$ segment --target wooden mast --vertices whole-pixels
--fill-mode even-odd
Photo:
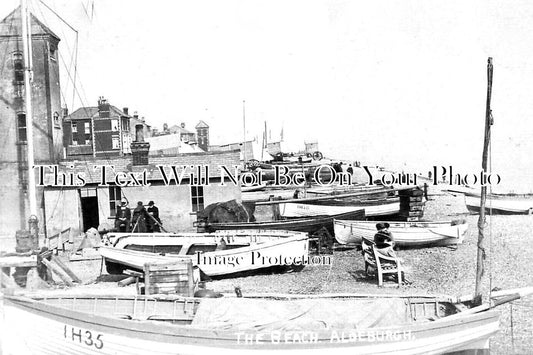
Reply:
[[[245,100],[243,100],[243,147],[242,145],[243,152],[243,156],[244,166],[246,166],[246,128],[245,109]]]
[[[481,283],[484,270],[484,261],[486,254],[483,244],[484,238],[484,229],[486,221],[485,209],[487,190],[487,186],[483,184],[481,188],[480,211],[478,222],[478,230],[479,230],[477,246],[477,265],[476,274],[475,297],[475,303],[481,303]],[[490,130],[493,123],[490,105],[491,101],[491,97],[493,73],[492,57],[489,57],[487,67],[487,78],[488,80],[486,106],[485,129],[482,162],[482,168],[485,173],[487,170],[487,164],[489,149],[491,131]]]
[[[34,169],[33,168],[35,164],[34,159],[33,119],[32,104],[32,90],[31,86],[32,76],[32,59],[31,36],[31,21],[28,9],[27,0],[21,0],[22,39],[25,70],[24,80],[25,82],[25,110],[26,122],[27,144],[27,158],[28,180],[28,194],[30,209],[30,215],[37,219],[36,185]]]

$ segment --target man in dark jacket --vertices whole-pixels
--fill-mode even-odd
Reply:
[[[149,216],[147,222],[148,232],[160,232],[160,225],[162,224],[160,219],[159,216],[159,211],[157,207],[155,205],[154,201],[149,201],[147,211]]]
[[[133,212],[133,217],[132,221],[133,227],[133,232],[142,233],[146,233],[147,229],[146,226],[146,219],[148,218],[146,210],[142,202],[143,201],[139,201],[136,207]]]
[[[131,212],[126,199],[121,200],[121,205],[117,209],[115,217],[115,229],[119,232],[129,232],[130,230],[131,216]]]

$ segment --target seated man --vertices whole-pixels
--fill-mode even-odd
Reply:
[[[391,226],[386,222],[384,223],[377,223],[376,226],[377,232],[374,237],[374,241],[376,245],[376,249],[382,254],[386,256],[396,257],[394,250],[394,246],[395,244],[393,234],[387,229]]]

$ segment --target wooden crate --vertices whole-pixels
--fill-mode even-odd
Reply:
[[[191,258],[167,263],[146,263],[144,266],[145,295],[156,294],[175,294],[187,297],[193,297],[195,289],[195,282],[193,274],[193,267]]]

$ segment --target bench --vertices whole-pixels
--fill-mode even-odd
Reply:
[[[65,246],[65,244],[70,242],[70,234],[71,228],[69,227],[56,234],[52,235],[51,237],[47,238],[47,246],[49,250],[53,250],[56,256],[58,254],[58,250],[60,249],[64,252],[66,251]]]
[[[378,280],[378,285],[379,287],[383,286],[384,275],[391,274],[397,276],[398,288],[402,283],[402,278],[403,270],[399,259],[394,257],[384,255],[378,251],[373,241],[363,238],[361,246],[365,264],[365,272],[368,277],[368,268],[376,269]]]

